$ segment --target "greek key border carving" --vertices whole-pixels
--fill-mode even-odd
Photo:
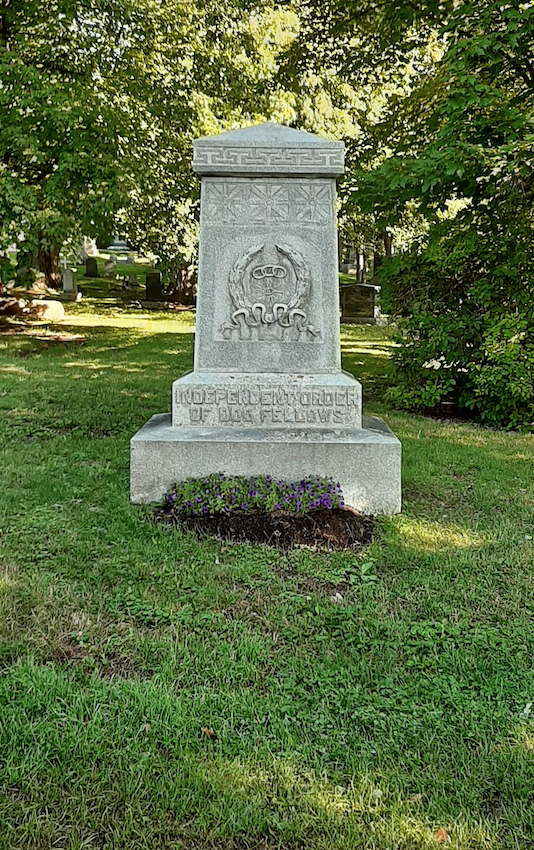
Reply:
[[[218,146],[210,145],[209,149],[195,146],[193,160],[193,168],[202,167],[208,167],[239,168],[244,170],[248,167],[258,168],[263,167],[270,167],[290,172],[297,168],[305,168],[310,171],[316,168],[324,169],[338,173],[344,169],[344,149],[341,147],[337,150],[329,146],[303,150],[292,148],[265,147],[254,149],[222,145]]]

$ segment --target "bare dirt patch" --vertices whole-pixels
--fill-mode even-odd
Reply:
[[[173,517],[163,508],[156,509],[154,516],[156,522],[174,524],[181,529],[192,531],[199,537],[210,536],[231,542],[270,545],[285,551],[296,546],[330,550],[359,549],[373,541],[374,517],[367,517],[348,507],[320,509],[301,514],[255,511],[201,516]]]

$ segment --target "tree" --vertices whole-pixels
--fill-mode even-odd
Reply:
[[[299,78],[290,78],[284,72],[286,58],[299,35],[301,23],[297,3],[286,4],[282,7],[270,2],[232,2],[222,12],[219,2],[188,3],[187,17],[162,31],[158,66],[153,68],[152,96],[147,104],[144,120],[150,127],[150,135],[144,146],[132,149],[132,170],[136,176],[136,183],[122,212],[123,225],[133,242],[153,251],[161,257],[169,278],[184,278],[190,272],[196,249],[198,201],[198,183],[191,169],[192,143],[196,137],[267,120],[272,120],[333,136],[355,135],[358,131],[350,110],[352,89],[346,84],[343,92],[319,75],[306,72]]]
[[[431,224],[427,237],[406,255],[384,265],[382,273],[396,294],[397,310],[406,317],[403,346],[396,360],[396,385],[389,397],[405,406],[422,407],[449,400],[469,409],[486,424],[510,427],[531,427],[534,423],[534,304],[533,247],[534,241],[532,160],[534,153],[534,8],[528,3],[508,3],[482,0],[458,3],[440,29],[447,49],[430,76],[404,103],[412,119],[413,132],[398,134],[392,154],[374,172],[359,174],[353,200],[383,223],[401,220],[408,203],[415,203]]]
[[[145,4],[119,0],[3,0],[0,10],[0,247],[14,241],[37,253],[39,264],[51,284],[59,283],[58,256],[63,241],[98,228],[115,210],[126,195],[127,187],[121,167],[121,154],[133,125],[127,88],[124,83],[135,67],[141,46],[139,20],[146,22]]]

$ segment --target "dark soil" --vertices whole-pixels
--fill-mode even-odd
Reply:
[[[465,408],[461,408],[452,402],[443,401],[431,408],[421,408],[421,415],[440,421],[449,421],[457,423],[474,423],[474,419],[473,412]]]
[[[363,516],[349,507],[318,509],[303,514],[283,513],[268,513],[261,511],[200,516],[172,517],[163,507],[155,510],[155,521],[177,525],[180,529],[193,531],[198,537],[211,536],[218,539],[239,543],[266,544],[285,550],[298,546],[333,550],[358,549],[372,542],[374,521],[372,517]]]

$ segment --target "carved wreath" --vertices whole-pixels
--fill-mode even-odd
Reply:
[[[319,332],[308,322],[307,312],[301,307],[311,283],[310,272],[300,252],[285,245],[275,244],[276,249],[289,260],[295,272],[297,284],[294,294],[288,299],[288,303],[275,303],[270,312],[264,303],[257,302],[251,304],[247,294],[245,283],[245,271],[253,257],[264,249],[264,244],[249,249],[236,261],[229,274],[228,283],[230,295],[236,308],[231,317],[231,322],[222,324],[222,330],[234,330],[239,327],[237,317],[242,316],[245,323],[250,327],[278,324],[283,328],[296,327],[298,331],[306,331],[317,337]]]

